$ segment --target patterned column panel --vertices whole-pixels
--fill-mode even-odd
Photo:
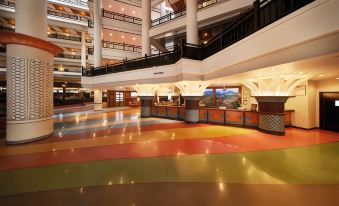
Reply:
[[[259,121],[258,125],[259,129],[265,130],[266,131],[282,133],[284,132],[284,115],[265,114],[259,114]]]
[[[52,68],[49,63],[39,60],[20,57],[8,57],[9,61],[7,76],[7,84],[8,90],[7,103],[8,107],[7,114],[7,119],[12,121],[29,120],[35,120],[53,116],[53,73]]]
[[[7,89],[8,87],[7,94],[7,119],[12,120],[23,120],[27,119],[27,107],[28,103],[26,97],[27,97],[26,93],[27,83],[27,77],[25,68],[27,67],[27,59],[20,57],[9,57],[8,60],[8,65],[11,69],[7,71]]]

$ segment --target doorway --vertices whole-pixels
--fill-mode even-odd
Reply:
[[[319,94],[320,100],[320,128],[322,129],[334,131],[339,132],[339,92],[320,92],[320,96]]]

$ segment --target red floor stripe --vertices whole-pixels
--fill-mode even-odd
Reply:
[[[256,151],[288,148],[335,142],[339,141],[338,133],[319,130],[307,131],[296,129],[287,129],[284,137],[270,135],[261,133],[257,133],[224,137],[220,137],[204,139],[178,140],[141,143],[105,146],[77,149],[73,150],[65,150],[53,152],[47,152],[0,157],[0,171],[12,170],[22,168],[81,162],[100,160],[106,160],[130,158],[158,157],[165,156],[174,156],[180,154],[213,154]]]

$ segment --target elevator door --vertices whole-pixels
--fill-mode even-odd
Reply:
[[[320,95],[320,128],[323,129],[335,131],[339,132],[339,92],[321,92]]]

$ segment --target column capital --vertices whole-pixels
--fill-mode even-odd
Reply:
[[[185,97],[199,97],[203,96],[205,89],[208,87],[209,83],[204,81],[182,81],[176,83],[175,86],[179,88],[182,96]]]
[[[159,86],[155,84],[137,84],[132,87],[136,90],[139,97],[146,97],[148,96],[153,97],[155,94],[157,90],[157,89]]]

